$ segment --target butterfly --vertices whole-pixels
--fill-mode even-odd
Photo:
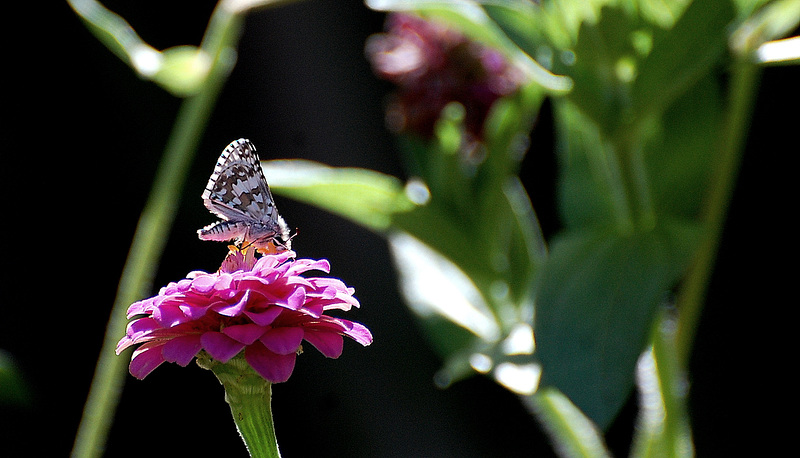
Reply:
[[[291,248],[291,238],[290,231],[285,221],[278,213],[270,189],[263,173],[255,146],[248,140],[243,138],[232,142],[224,149],[219,158],[202,195],[205,207],[222,220],[206,226],[196,232],[201,240],[222,241],[235,240],[236,245],[241,248],[250,246],[271,251],[284,251]]]

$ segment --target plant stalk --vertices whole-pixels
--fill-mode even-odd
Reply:
[[[72,457],[96,457],[102,455],[124,382],[129,353],[119,356],[115,355],[116,342],[125,334],[127,306],[146,295],[152,284],[154,274],[161,257],[170,228],[173,223],[187,173],[220,91],[235,61],[233,53],[240,34],[241,18],[218,6],[211,19],[207,36],[214,49],[205,49],[213,58],[213,63],[206,81],[197,93],[184,99],[157,171],[152,188],[138,223],[120,281],[88,397],[72,451]]]

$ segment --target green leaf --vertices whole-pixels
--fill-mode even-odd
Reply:
[[[629,86],[636,77],[638,60],[642,51],[647,51],[637,44],[642,36],[642,22],[637,16],[624,9],[606,6],[600,12],[599,21],[583,21],[577,36],[577,42],[569,49],[564,51],[563,55],[572,57],[557,59],[554,64],[554,71],[570,76],[574,83],[573,90],[565,97],[586,116],[605,132],[610,134],[616,131],[619,125],[628,120],[630,101]]]
[[[526,192],[516,175],[527,146],[531,126],[543,99],[543,91],[534,85],[527,85],[514,94],[496,101],[484,126],[484,144],[480,146],[480,161],[445,146],[454,142],[444,140],[441,133],[430,142],[406,140],[407,151],[419,169],[414,170],[430,188],[430,201],[409,212],[395,214],[393,226],[415,237],[434,249],[463,269],[483,293],[489,296],[491,288],[503,285],[508,294],[504,299],[488,301],[499,316],[511,309],[530,306],[532,278],[546,251],[536,216]],[[447,115],[447,108],[439,121],[438,130],[455,131],[462,132],[457,119]],[[516,311],[511,316],[520,316]]]
[[[646,19],[647,21],[664,29],[671,28],[674,24],[681,16],[689,3],[694,0],[636,0],[635,3],[639,10],[642,17]]]
[[[652,231],[623,235],[605,230],[574,231],[561,235],[551,246],[550,256],[539,279],[535,319],[536,355],[543,367],[542,384],[556,386],[604,430],[610,424],[631,391],[637,358],[645,348],[657,307],[685,267],[694,241],[693,233],[683,225],[675,224]]]
[[[425,323],[429,331],[429,336],[445,359],[458,351],[462,351],[470,340],[465,337],[463,329],[482,340],[490,342],[495,341],[501,334],[501,327],[483,295],[468,275],[449,259],[418,239],[402,231],[389,234],[390,247],[400,279],[400,289],[412,311]],[[462,331],[447,328],[440,318],[460,327]]]
[[[477,373],[491,374],[498,383],[517,394],[529,395],[535,392],[540,372],[531,356],[534,349],[533,331],[529,323],[531,310],[526,317],[521,307],[498,311],[496,291],[481,291],[468,275],[450,260],[426,244],[404,232],[394,232],[389,235],[390,248],[399,274],[399,285],[406,302],[415,314],[433,347],[445,362],[435,377],[437,385],[443,388]]]
[[[728,28],[736,15],[731,0],[694,0],[671,29],[656,29],[653,35],[652,50],[641,62],[638,74],[631,90],[633,105],[632,111],[638,116],[649,116],[660,115],[672,102],[700,79],[720,58],[727,48]]]
[[[358,168],[336,168],[312,161],[300,160],[282,160],[278,161],[263,161],[262,166],[274,192],[317,207],[346,218],[373,230],[385,231],[390,225],[394,214],[412,210],[416,205],[408,196],[401,181],[394,177],[374,171]]]
[[[505,184],[498,183],[499,199],[493,203],[495,207],[491,212],[494,225],[489,232],[481,231],[479,225],[465,224],[449,210],[438,205],[435,200],[410,212],[396,214],[392,224],[396,228],[412,236],[433,249],[464,271],[486,299],[494,314],[504,318],[501,325],[506,328],[519,321],[521,316],[530,314],[529,310],[532,306],[532,292],[533,276],[545,258],[544,240],[528,198],[517,179],[509,179]],[[488,211],[477,211],[477,215],[486,215]]]
[[[685,217],[696,216],[708,181],[708,173],[723,108],[714,79],[718,74],[712,71],[725,48],[726,28],[733,18],[733,10],[728,0],[699,0],[690,4],[671,28],[662,29],[622,8],[604,7],[598,23],[584,22],[575,47],[575,63],[561,69],[575,80],[575,90],[555,103],[559,141],[559,208],[567,228],[614,224],[619,228],[648,227],[665,215]],[[679,1],[665,9],[664,17],[680,13]],[[689,43],[696,37],[705,37],[702,43]]]
[[[564,49],[571,47],[577,41],[579,28],[585,23],[596,23],[600,15],[600,9],[615,0],[551,0],[542,3],[544,22],[551,43],[557,48]]]
[[[550,73],[530,56],[521,50],[489,16],[479,3],[471,0],[366,0],[367,7],[380,11],[395,11],[412,12],[427,18],[439,20],[452,26],[470,38],[500,51],[509,59],[514,62],[533,80],[553,93],[562,93],[571,89],[571,81],[567,78]]]
[[[564,394],[553,388],[543,388],[526,400],[534,407],[536,413],[544,419],[544,423],[547,429],[555,443],[555,447],[559,452],[560,456],[598,458],[611,456],[610,452],[606,449],[601,432],[597,428]]]
[[[773,42],[769,41],[783,38],[797,27],[800,22],[800,0],[778,0],[771,2],[746,19],[731,35],[730,46],[735,53],[742,55],[755,52],[756,61],[767,64],[772,63],[798,63],[800,59],[799,38],[795,37],[793,43],[789,40]]]
[[[725,107],[721,95],[717,74],[708,75],[678,98],[665,113],[654,134],[648,141],[645,156],[649,186],[656,211],[661,215],[681,218],[696,219],[700,216],[714,168],[714,156],[720,141]]]
[[[566,96],[582,113],[616,141],[641,138],[643,134],[640,130],[663,113],[671,103],[693,85],[717,63],[726,49],[728,27],[734,19],[735,12],[730,0],[696,0],[684,9],[684,1],[664,2],[643,2],[639,10],[626,4],[604,6],[594,19],[591,14],[592,8],[568,15],[570,2],[553,2],[564,7],[556,10],[568,16],[582,18],[575,43],[562,50],[562,57],[554,61],[553,71],[571,76],[575,88]]]
[[[483,2],[482,5],[487,14],[517,46],[530,56],[535,58],[539,47],[546,43],[545,33],[547,16],[539,5],[533,2],[510,0],[498,0],[491,2]]]
[[[620,227],[629,227],[633,225],[628,195],[631,191],[626,188],[623,176],[623,164],[620,159],[620,150],[592,119],[588,118],[579,108],[566,99],[555,102],[556,127],[559,146],[558,208],[564,224],[567,228],[576,228],[614,224]]]
[[[25,378],[15,360],[10,353],[4,350],[0,349],[0,388],[0,406],[8,406],[15,405],[19,407],[29,407],[32,401],[33,396],[28,384],[26,384]]]
[[[164,50],[161,54],[161,64],[151,79],[176,96],[185,97],[197,93],[205,82],[211,69],[212,59],[203,49],[192,46],[177,46]]]

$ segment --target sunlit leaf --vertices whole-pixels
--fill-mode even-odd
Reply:
[[[300,160],[286,160],[284,161],[264,161],[262,165],[271,187],[274,192],[323,209],[349,219],[370,229],[381,231],[388,228],[395,213],[409,211],[416,206],[408,197],[400,180],[391,176],[362,168],[336,168],[312,161]]]
[[[483,296],[472,281],[461,269],[439,253],[412,236],[401,232],[397,232],[389,235],[390,246],[400,278],[400,288],[412,310],[420,317],[424,319],[434,315],[439,315],[460,326],[483,340],[492,341],[498,339],[501,333],[501,328]]]

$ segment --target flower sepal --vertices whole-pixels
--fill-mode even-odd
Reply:
[[[202,368],[211,370],[223,386],[225,393],[225,399],[229,406],[238,431],[251,457],[256,458],[276,458],[280,457],[271,410],[271,383],[254,370],[246,360],[242,352],[224,363],[213,358],[204,350],[198,353],[196,360],[198,365]]]

